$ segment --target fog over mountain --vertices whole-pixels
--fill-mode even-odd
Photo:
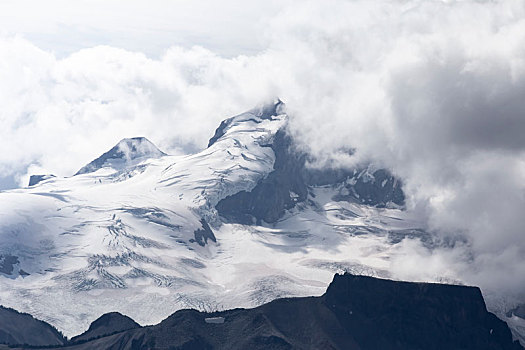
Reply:
[[[427,280],[452,273],[467,283],[479,285],[483,290],[503,292],[515,300],[525,300],[525,241],[524,236],[525,184],[525,4],[521,1],[380,1],[311,0],[253,5],[250,9],[244,2],[226,1],[215,17],[226,16],[235,7],[248,18],[223,29],[221,20],[206,24],[196,13],[213,5],[180,5],[197,21],[171,28],[168,14],[158,26],[153,25],[168,4],[157,2],[144,17],[142,5],[121,3],[125,15],[113,22],[110,14],[73,27],[78,38],[76,46],[59,38],[66,38],[68,11],[45,11],[46,28],[5,21],[0,24],[0,159],[0,187],[26,186],[30,175],[43,174],[69,176],[124,138],[144,136],[169,155],[185,154],[204,149],[220,120],[277,97],[286,103],[293,139],[311,155],[311,167],[350,167],[371,161],[403,180],[407,209],[422,218],[428,231],[438,234],[449,245],[430,251],[418,240],[406,238],[389,259],[397,276],[411,280]],[[216,29],[224,36],[218,47],[212,47],[209,40],[190,40],[189,32],[204,38]],[[162,49],[146,45],[156,31],[164,33]],[[110,10],[115,7],[98,1],[93,9]],[[26,12],[18,8],[12,13],[22,19]],[[169,12],[177,13],[177,5],[170,5]],[[120,33],[104,38],[103,32]]]

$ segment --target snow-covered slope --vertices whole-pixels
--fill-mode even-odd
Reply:
[[[207,310],[254,306],[282,296],[322,295],[337,270],[389,277],[390,257],[397,252],[397,243],[404,237],[426,237],[420,223],[397,205],[382,202],[376,207],[358,200],[360,193],[387,198],[386,191],[395,200],[397,184],[389,175],[364,172],[357,172],[340,184],[309,183],[303,179],[283,182],[295,186],[306,186],[306,192],[299,194],[282,186],[283,176],[292,176],[300,169],[283,164],[283,152],[275,146],[276,137],[285,130],[287,119],[282,102],[278,101],[226,120],[220,125],[207,148],[196,154],[184,156],[168,156],[144,138],[126,139],[69,178],[50,177],[30,187],[0,193],[0,304],[31,314],[52,324],[70,337],[86,330],[91,322],[104,313],[116,311],[129,316],[143,325],[156,323],[180,308],[192,307]],[[286,191],[286,204],[278,195],[274,196],[285,210],[271,217],[271,223],[258,218],[249,224],[221,217],[216,208],[221,201],[229,201],[229,206],[253,202],[275,187],[273,181],[279,181],[279,195]],[[254,210],[238,207],[248,215],[259,215]],[[365,180],[374,187],[355,187]],[[246,193],[240,202],[237,198],[238,193]]]
[[[129,168],[147,159],[159,158],[167,154],[158,149],[153,143],[146,138],[142,137],[137,137],[133,138],[127,138],[122,140],[110,150],[88,164],[79,170],[75,175],[90,173],[96,171],[105,167],[109,167],[118,170]]]

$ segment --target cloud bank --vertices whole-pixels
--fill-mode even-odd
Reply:
[[[226,57],[202,47],[170,47],[158,58],[105,45],[83,49],[61,58],[19,37],[5,36],[0,39],[0,95],[4,103],[0,113],[0,174],[22,176],[28,171],[70,175],[124,137],[146,136],[163,150],[173,154],[203,147],[222,118],[241,112],[276,95],[286,102],[292,119],[291,129],[299,142],[320,159],[334,159],[343,165],[368,159],[387,167],[404,180],[410,208],[425,218],[429,229],[443,238],[462,236],[463,240],[432,252],[415,242],[406,241],[391,262],[399,277],[426,278],[445,274],[488,288],[495,288],[519,295],[525,288],[525,238],[522,215],[525,211],[525,73],[525,5],[520,1],[410,1],[382,2],[329,0],[288,2],[273,15],[266,18],[264,28],[265,48],[255,54]],[[353,146],[357,151],[352,158],[341,154],[339,150]]]

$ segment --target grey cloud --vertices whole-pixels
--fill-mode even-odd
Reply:
[[[302,66],[294,71],[295,92],[287,95],[295,120],[292,125],[297,136],[309,150],[327,160],[342,147],[349,144],[357,149],[354,161],[368,159],[390,168],[404,180],[411,208],[426,217],[429,229],[442,236],[456,237],[461,234],[467,241],[451,250],[441,249],[430,253],[416,243],[408,244],[393,261],[400,276],[429,277],[429,270],[423,271],[418,266],[432,266],[432,274],[450,274],[468,282],[520,295],[525,287],[525,276],[519,269],[525,265],[524,221],[521,214],[525,208],[525,185],[524,150],[525,145],[524,52],[522,46],[525,31],[523,2],[418,2],[378,3],[330,1],[323,9],[312,1],[303,17],[293,20],[290,28],[280,22],[285,34],[279,47],[291,46],[296,51],[290,54],[304,57]],[[306,18],[317,18],[313,25],[306,24]],[[405,265],[401,260],[413,262]]]

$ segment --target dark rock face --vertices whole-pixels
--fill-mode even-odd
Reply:
[[[401,182],[392,175],[386,169],[381,169],[371,172],[366,168],[360,171],[356,170],[354,175],[348,177],[343,185],[346,193],[342,193],[334,197],[334,200],[341,201],[345,200],[347,201],[354,200],[360,203],[380,207],[386,207],[390,202],[399,206],[403,206],[405,201],[405,197],[401,187]]]
[[[28,186],[33,186],[45,180],[56,177],[55,176],[55,175],[50,174],[47,174],[43,175],[31,175],[30,177]]]
[[[508,317],[512,317],[512,315],[525,319],[525,304],[522,304],[513,309],[508,312],[507,312],[506,316]]]
[[[144,137],[136,137],[134,138],[127,138],[122,140],[116,145],[108,151],[79,170],[75,175],[78,175],[93,172],[106,166],[111,166],[117,168],[128,165],[127,164],[131,161],[139,159],[158,158],[167,155],[158,149],[154,144]]]
[[[18,257],[10,255],[0,254],[0,273],[10,275],[13,273],[14,269],[14,265],[18,264],[19,262]]]
[[[38,320],[27,314],[20,313],[12,309],[6,308],[0,306],[0,344],[15,345],[31,345],[35,346],[58,345],[64,344],[66,340],[60,332],[45,322]]]
[[[212,146],[215,142],[223,136],[230,125],[234,118],[235,117],[233,117],[222,121],[218,128],[216,130],[214,136],[210,139],[207,147],[208,147]]]
[[[104,315],[100,317],[91,324],[88,330],[84,333],[71,339],[71,342],[77,342],[86,341],[114,334],[120,332],[133,329],[140,328],[141,326],[133,320],[127,316],[121,314],[117,312],[113,312]]]
[[[397,282],[361,276],[344,275],[346,276],[335,276],[325,295],[325,303],[347,329],[357,329],[361,331],[353,333],[356,340],[364,349],[484,349],[521,349],[518,344],[512,342],[511,332],[505,323],[487,311],[480,290],[474,287],[420,283]]]
[[[285,210],[292,208],[295,204],[307,200],[308,190],[303,178],[305,155],[293,149],[291,137],[287,135],[285,131],[279,130],[275,136],[271,147],[275,154],[274,170],[265,179],[261,180],[251,192],[242,191],[220,201],[216,206],[220,215],[230,221],[246,224],[251,224],[255,221],[275,222],[283,215]]]
[[[357,350],[380,349],[402,350],[431,349],[461,349],[514,350],[523,349],[518,342],[513,342],[510,331],[506,324],[487,311],[480,290],[474,287],[420,283],[401,282],[347,274],[336,275],[323,297],[313,297],[279,299],[253,309],[236,309],[222,312],[204,313],[193,310],[180,310],[157,325],[134,329],[80,344],[71,344],[70,349],[291,349],[338,349]],[[224,323],[209,323],[206,318],[224,318]]]
[[[339,201],[352,201],[378,207],[386,207],[392,203],[403,207],[405,199],[401,182],[384,169],[370,171],[368,167],[356,169],[315,169],[306,167],[307,155],[296,149],[291,136],[287,134],[286,130],[279,130],[270,146],[275,154],[274,170],[264,179],[259,182],[251,192],[242,191],[221,200],[216,206],[218,213],[228,221],[245,224],[259,223],[262,219],[269,224],[275,222],[283,216],[285,210],[293,208],[297,203],[304,202],[308,196],[308,190],[310,186],[321,186],[332,185],[340,188],[340,193],[332,199]]]
[[[194,236],[195,240],[193,240],[199,244],[199,245],[204,246],[208,243],[208,239],[214,241],[212,242],[216,242],[216,237],[215,237],[213,232],[207,222],[203,219],[201,219],[200,222],[202,226],[203,227],[194,231]]]
[[[333,199],[339,201],[351,201],[373,206],[384,207],[391,205],[403,206],[405,200],[401,182],[385,169],[373,170],[369,167],[350,169],[334,169],[330,168],[316,169],[307,167],[308,154],[296,148],[292,138],[283,126],[275,135],[269,146],[274,151],[275,157],[274,169],[268,176],[260,181],[250,192],[242,191],[221,200],[216,206],[219,215],[228,221],[245,224],[259,223],[263,221],[270,223],[274,223],[283,216],[286,210],[293,208],[296,204],[307,200],[310,186],[323,186],[330,185],[341,190]],[[283,112],[284,104],[279,100],[274,104],[269,104],[249,112],[261,119],[269,119]],[[224,135],[237,117],[233,117],[223,121],[216,130],[214,135],[209,141],[208,148]]]
[[[337,201],[352,201],[363,204],[379,207],[385,207],[391,204],[399,206],[404,206],[405,202],[405,197],[402,188],[402,182],[385,169],[373,169],[370,166],[352,169],[333,169],[329,168],[325,169],[306,168],[304,173],[305,181],[308,185],[315,186],[324,186],[338,184],[341,192],[332,199]]]

